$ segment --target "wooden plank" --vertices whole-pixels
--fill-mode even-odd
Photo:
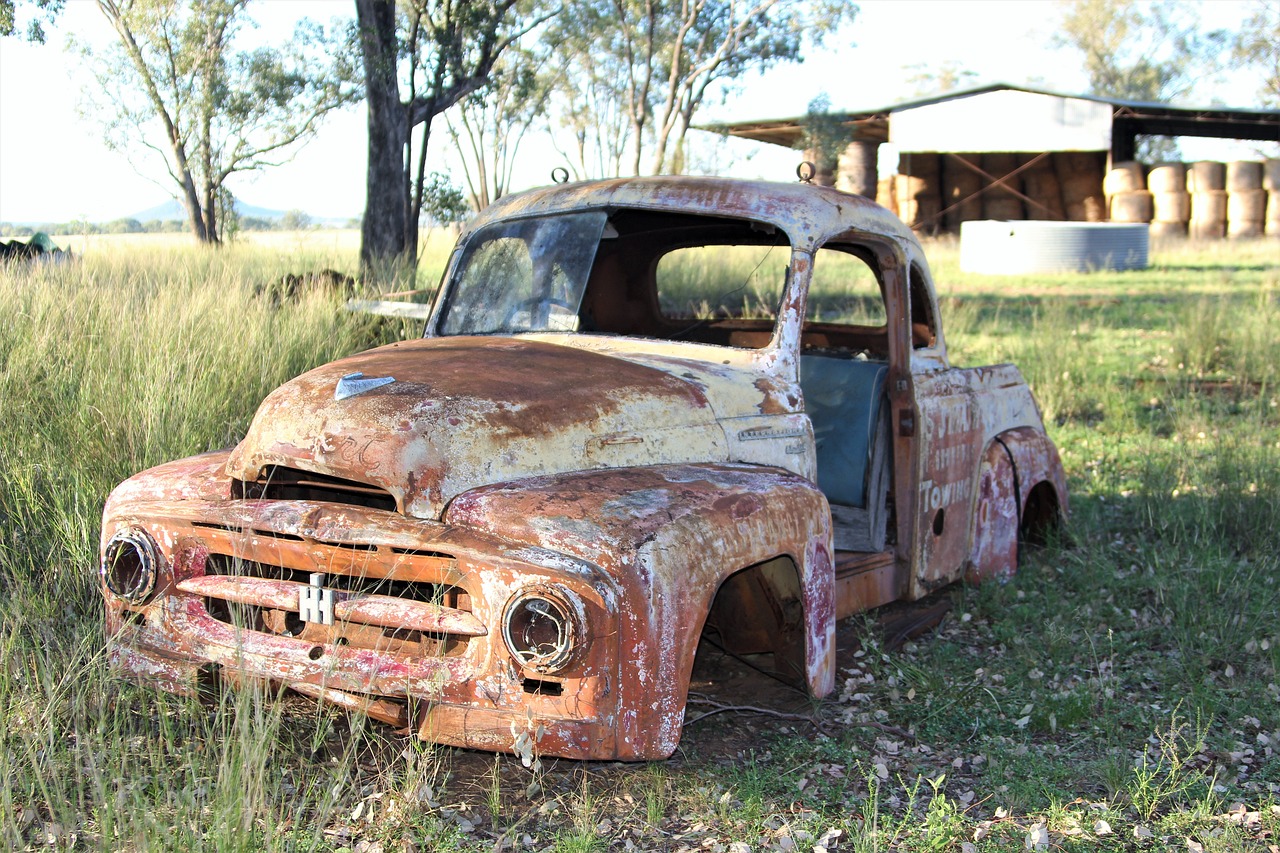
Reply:
[[[430,304],[414,303],[407,303],[385,300],[367,300],[351,299],[345,305],[346,310],[356,313],[365,313],[383,316],[424,320],[429,318],[431,311]]]

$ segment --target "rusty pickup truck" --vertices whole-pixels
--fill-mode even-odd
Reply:
[[[1006,578],[1016,569],[1020,546],[1063,518],[1068,507],[1063,470],[1030,391],[1014,365],[961,369],[950,364],[929,267],[912,231],[875,203],[828,188],[719,179],[655,178],[558,185],[502,199],[471,222],[453,252],[421,339],[393,343],[310,370],[267,396],[239,445],[143,471],[117,487],[104,508],[100,566],[110,658],[125,674],[185,695],[223,684],[266,683],[351,709],[444,744],[576,758],[639,760],[668,757],[680,739],[695,651],[704,632],[732,652],[755,655],[820,698],[834,689],[836,620],[892,601],[916,599],[960,579]]]

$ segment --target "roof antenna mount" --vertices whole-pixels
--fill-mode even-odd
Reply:
[[[815,164],[811,161],[803,161],[796,167],[796,173],[800,182],[807,184],[812,184],[817,171]]]
[[[552,168],[551,175],[552,183],[561,184],[567,183],[569,179],[569,171],[563,166]]]

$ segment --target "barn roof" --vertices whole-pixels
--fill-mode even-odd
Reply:
[[[1280,142],[1280,110],[1215,106],[1195,107],[1086,95],[1068,94],[1001,83],[993,84],[869,109],[832,112],[827,116],[847,129],[851,140],[894,143],[903,151],[1008,151],[1112,150],[1115,159],[1131,159],[1135,135],[1195,136]],[[703,126],[704,130],[796,148],[801,141],[808,116],[790,118],[721,123]]]

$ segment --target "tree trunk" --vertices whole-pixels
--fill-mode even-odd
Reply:
[[[367,200],[362,225],[361,266],[379,273],[405,262],[407,213],[404,186],[406,175],[404,153],[407,140],[407,110],[400,99],[396,62],[397,44],[395,22],[395,4],[384,0],[355,0],[366,81],[368,116],[368,135]]]

